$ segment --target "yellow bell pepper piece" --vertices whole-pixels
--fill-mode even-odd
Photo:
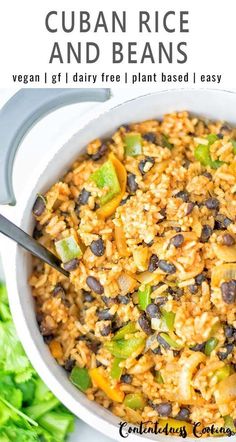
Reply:
[[[125,193],[126,189],[127,178],[127,174],[126,170],[124,166],[116,157],[113,153],[110,153],[109,158],[112,162],[115,168],[116,172],[119,182],[121,190],[121,192],[110,201],[105,204],[97,210],[97,214],[100,218],[104,219],[110,216],[114,213],[116,209],[119,205]]]
[[[185,421],[176,420],[176,419],[169,418],[167,419],[158,419],[158,426],[162,428],[164,428],[168,423],[169,428],[171,427],[176,430],[184,426],[189,437],[190,435],[191,437],[193,430],[193,426],[189,423]]]
[[[89,370],[89,374],[91,378],[93,383],[102,390],[103,390],[106,395],[112,400],[118,402],[123,402],[124,398],[124,391],[120,390],[118,386],[115,387],[110,384],[108,379],[104,376],[98,368],[94,368]]]

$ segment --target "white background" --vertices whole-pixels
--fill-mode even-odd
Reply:
[[[205,74],[222,74],[223,78],[220,87],[227,89],[235,89],[235,20],[236,4],[235,0],[200,0],[196,1],[182,0],[145,0],[132,1],[122,0],[118,2],[103,0],[98,1],[92,0],[52,0],[48,1],[16,0],[9,0],[1,7],[0,22],[0,48],[1,60],[0,81],[1,87],[13,87],[12,74],[36,73],[45,72],[53,73],[70,71],[74,73],[95,72],[104,72],[123,73],[126,69],[129,73],[142,72],[150,73],[162,71],[176,73],[194,72]],[[158,41],[188,41],[188,62],[184,64],[173,64],[153,65],[149,63],[141,65],[116,64],[112,66],[111,61],[111,40],[122,40],[126,46],[127,40],[139,42],[138,59],[141,53],[144,42],[148,41],[155,47]],[[88,10],[91,14],[91,23],[94,24],[99,10],[103,10],[109,27],[111,20],[111,9],[127,11],[127,33],[106,34],[101,30],[96,34],[79,32],[50,34],[45,27],[45,15],[51,10],[62,10],[71,11]],[[152,16],[155,10],[159,10],[160,16],[169,9],[174,9],[177,14],[179,10],[189,10],[189,24],[190,32],[181,34],[177,32],[173,34],[168,34],[164,32],[138,34],[138,10],[148,10]],[[101,57],[99,63],[87,66],[74,63],[70,65],[56,63],[52,65],[48,63],[51,50],[54,41],[59,41],[63,49],[67,40],[75,43],[81,40],[83,44],[86,40],[95,41],[101,46]],[[216,87],[215,84],[203,84],[199,82],[193,87]],[[161,84],[157,84],[157,88],[166,88]],[[61,83],[54,86],[65,86]]]

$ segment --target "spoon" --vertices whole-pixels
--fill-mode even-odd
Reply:
[[[69,273],[61,267],[61,262],[57,256],[56,256],[40,244],[34,239],[10,221],[0,214],[0,233],[1,233],[10,238],[32,254],[60,272],[65,276],[69,277]]]

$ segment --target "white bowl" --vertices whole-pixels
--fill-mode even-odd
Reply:
[[[107,137],[121,124],[153,118],[160,118],[166,113],[183,110],[212,119],[221,119],[236,125],[236,95],[232,92],[212,90],[170,90],[143,96],[124,103],[112,108],[112,101],[101,106],[93,114],[93,119],[76,134],[62,147],[58,146],[58,153],[52,158],[48,159],[47,167],[43,170],[39,170],[38,174],[28,185],[28,192],[17,206],[17,217],[20,221],[20,226],[31,234],[34,221],[32,217],[31,210],[37,192],[44,192],[60,177],[61,177],[88,142],[97,137]],[[90,401],[70,383],[65,372],[52,357],[39,332],[35,317],[33,301],[30,288],[28,284],[28,279],[31,272],[31,256],[21,248],[9,243],[8,250],[11,257],[10,264],[6,268],[6,277],[9,293],[11,308],[18,333],[26,351],[33,365],[45,382],[59,399],[77,416],[96,429],[116,440],[124,440],[119,437],[118,424],[121,420],[94,402]],[[172,437],[154,435],[153,437],[141,436],[142,440],[174,441]],[[140,436],[130,434],[129,441],[140,441]],[[227,441],[228,437],[222,437],[221,441]],[[208,441],[215,441],[215,438],[209,438]],[[188,437],[188,441],[196,440]]]

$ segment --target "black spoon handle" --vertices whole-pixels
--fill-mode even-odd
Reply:
[[[60,272],[64,275],[68,277],[69,273],[61,267],[61,261],[52,253],[40,244],[34,239],[10,221],[0,214],[0,232],[9,238],[10,238],[16,242],[25,249],[30,252],[35,256],[51,266]]]

